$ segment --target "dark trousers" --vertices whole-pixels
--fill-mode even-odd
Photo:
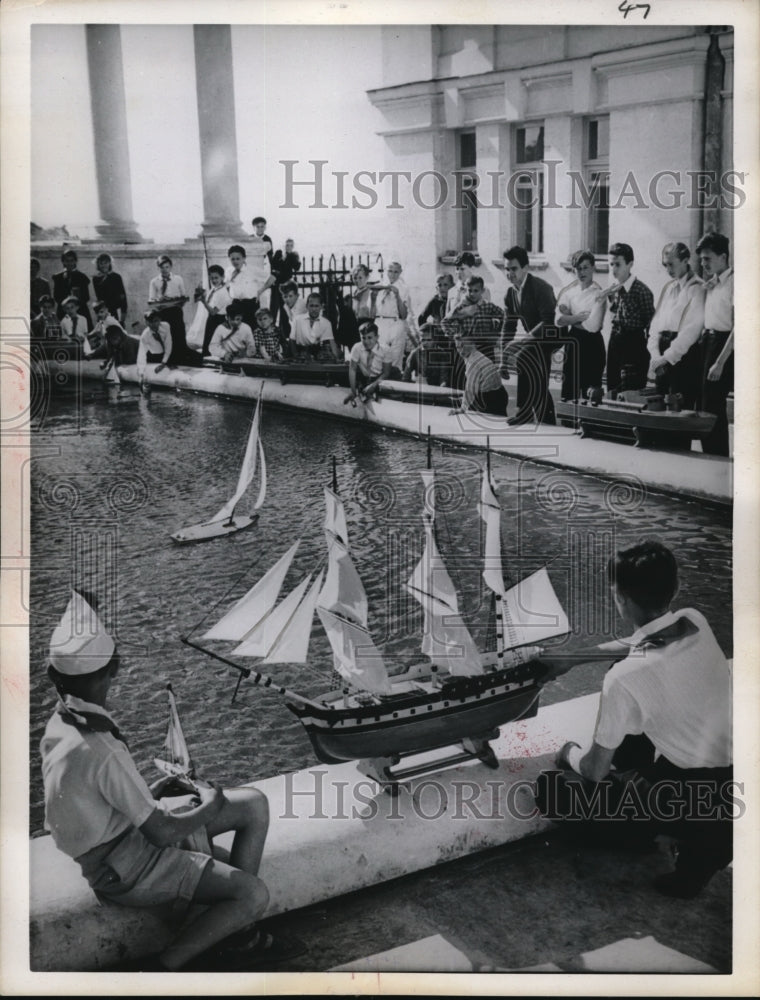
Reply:
[[[706,412],[715,414],[717,419],[712,430],[701,438],[703,452],[716,455],[729,456],[729,437],[726,407],[727,395],[734,389],[734,358],[733,353],[727,360],[720,379],[711,382],[707,377],[710,368],[719,355],[729,335],[728,331],[705,330],[701,338],[702,389],[701,409]]]
[[[487,391],[476,394],[472,409],[478,412],[482,412],[505,417],[508,404],[508,394],[502,386],[501,388]]]
[[[644,329],[618,328],[613,327],[607,349],[606,382],[607,392],[614,397],[624,387],[628,389],[643,389],[646,385],[650,357],[646,343],[646,338]],[[625,383],[623,387],[623,372],[626,368]]]
[[[240,299],[234,300],[235,304],[240,308],[244,322],[251,327],[251,331],[256,328],[256,323],[255,314],[259,307],[259,303],[257,298],[251,299]]]
[[[186,339],[186,331],[182,307],[179,306],[161,310],[161,320],[169,324],[172,340],[172,350],[169,361],[173,365],[197,365],[201,363],[201,357],[198,353],[187,346]]]
[[[675,366],[670,364],[655,377],[655,384],[658,391],[664,395],[677,394],[681,396],[681,408],[686,409],[696,409],[700,396],[702,369],[702,351],[699,343],[695,343]],[[663,353],[676,338],[677,334],[664,330],[660,335],[660,349]]]
[[[224,325],[226,318],[222,315],[213,315],[208,317],[205,327],[202,351],[202,357],[207,357],[209,353],[209,346],[214,333],[218,327]]]
[[[589,388],[601,388],[606,354],[602,332],[591,332],[578,325],[563,329],[562,334],[564,342],[564,356],[561,398],[568,400],[585,399]]]
[[[733,856],[731,803],[733,767],[681,769],[662,756],[655,761],[653,744],[643,735],[626,737],[613,756],[613,772],[598,784],[583,778],[576,781],[571,772],[555,770],[541,773],[537,781],[536,805],[543,816],[568,825],[586,843],[612,843],[624,846],[640,845],[658,834],[668,834],[679,842],[676,870],[697,882],[703,881],[730,863]]]
[[[517,409],[512,423],[524,423],[532,421],[536,423],[556,424],[554,405],[549,389],[549,382],[552,354],[559,345],[557,341],[549,342],[534,340],[509,343],[507,350],[515,360],[517,375]]]

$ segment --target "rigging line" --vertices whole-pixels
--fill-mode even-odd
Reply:
[[[231,592],[235,589],[243,578],[256,568],[263,558],[261,554],[252,565],[248,566],[230,586],[220,598],[202,617],[190,630],[182,641],[185,642],[226,599]]]
[[[432,598],[442,605],[446,603],[439,596],[430,591],[425,590],[406,583],[407,590],[414,595],[421,595],[425,598]],[[446,606],[451,612],[451,614],[458,614],[455,610],[450,608],[447,604]]]
[[[316,702],[290,689],[280,685],[270,676],[252,668],[244,667],[192,641],[185,637],[181,637],[181,641],[185,644],[200,651],[221,662],[238,670],[244,678],[253,676],[253,682],[266,688],[270,688],[276,692],[296,701],[314,708],[321,708]]]

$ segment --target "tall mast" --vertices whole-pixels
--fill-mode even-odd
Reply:
[[[497,591],[492,590],[492,606],[494,611],[496,639],[497,665],[497,669],[502,669],[505,649],[504,636],[504,628],[502,610],[502,595]],[[492,490],[490,448],[490,439],[487,435],[486,442],[486,471],[488,488]],[[499,548],[501,547],[500,542],[500,529],[499,532]]]

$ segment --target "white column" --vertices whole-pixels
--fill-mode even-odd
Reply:
[[[126,122],[126,106],[120,32],[119,25],[86,25],[86,40],[97,182],[100,214],[103,224],[96,227],[100,235],[113,242],[143,242],[133,219],[132,197]]]
[[[232,62],[231,30],[229,25],[195,25],[194,32],[197,101],[198,108],[204,214],[203,231],[206,236],[242,237],[246,235],[240,220],[238,166]]]

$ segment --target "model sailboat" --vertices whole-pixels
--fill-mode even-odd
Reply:
[[[169,720],[162,758],[154,757],[154,764],[165,776],[178,779],[178,790],[167,790],[164,794],[174,795],[178,793],[198,791],[201,785],[209,786],[197,777],[181,723],[172,686],[169,682],[166,686],[169,700]],[[211,854],[211,843],[205,827],[201,827],[183,840],[185,849]]]
[[[180,544],[185,544],[207,540],[231,534],[248,527],[258,519],[257,510],[263,505],[266,494],[266,463],[261,437],[262,398],[264,385],[263,381],[250,430],[235,492],[216,514],[209,520],[193,526],[184,528],[171,536],[174,541]],[[239,514],[237,508],[256,474],[258,464],[259,470],[260,484],[258,496],[251,514]]]
[[[390,779],[389,766],[402,756],[467,741],[483,760],[491,756],[487,741],[501,725],[535,714],[544,668],[537,658],[541,650],[535,643],[567,633],[569,624],[544,568],[507,591],[502,577],[500,543],[500,509],[488,468],[484,471],[480,508],[486,526],[483,577],[493,595],[497,612],[496,651],[481,653],[461,615],[457,594],[435,542],[435,476],[429,468],[422,473],[425,489],[424,550],[405,587],[423,607],[422,659],[398,673],[390,674],[368,630],[368,604],[365,590],[351,559],[344,507],[335,489],[325,488],[327,560],[326,576],[307,577],[278,604],[279,592],[299,542],[295,543],[250,591],[202,638],[237,642],[231,655],[259,657],[261,667],[279,662],[306,663],[315,610],[331,644],[334,667],[345,685],[313,701],[287,691],[286,703],[303,725],[320,760],[329,763],[355,759],[388,762],[374,769]],[[255,672],[253,682],[272,686],[269,676]],[[220,657],[249,677],[254,671]]]

